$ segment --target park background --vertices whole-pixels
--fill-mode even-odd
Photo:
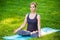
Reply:
[[[2,38],[3,36],[7,36],[14,35],[13,31],[19,27],[20,26],[21,26],[24,21],[24,18],[27,13],[30,13],[30,3],[32,2],[36,2],[37,4],[37,12],[36,10],[37,14],[39,14],[41,17],[41,28],[46,27],[48,27],[56,29],[60,29],[60,0],[0,0],[0,40],[4,40]],[[55,32],[57,33],[54,33],[44,36],[40,38],[33,38],[29,40],[60,40],[60,32]],[[23,27],[24,31],[27,27],[27,24],[24,29]]]

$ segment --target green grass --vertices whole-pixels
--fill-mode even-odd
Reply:
[[[30,9],[30,3],[34,1],[35,2],[37,2],[37,15],[38,13],[41,17],[41,28],[45,27],[49,27],[57,29],[60,29],[60,0],[23,0],[25,1],[21,0],[0,0],[0,40],[4,40],[2,38],[3,36],[14,35],[13,31],[19,27],[24,21],[24,18],[27,13],[30,13],[29,7]],[[60,32],[57,32],[55,33],[41,37],[42,38],[33,38],[30,40],[59,40],[60,34]],[[26,26],[24,29],[26,29],[27,25]]]

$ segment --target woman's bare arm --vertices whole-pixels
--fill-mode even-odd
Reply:
[[[40,37],[41,36],[41,32],[40,21],[40,15],[37,16],[38,24],[38,36]]]
[[[14,31],[15,34],[18,30],[20,30],[25,26],[27,22],[27,18],[28,14],[26,14],[24,21],[24,22],[19,28]]]

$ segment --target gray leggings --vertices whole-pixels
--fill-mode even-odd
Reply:
[[[22,36],[29,36],[34,37],[38,37],[38,32],[31,34],[30,32],[22,30],[20,30],[16,33]]]

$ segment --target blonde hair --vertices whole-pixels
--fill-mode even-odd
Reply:
[[[36,8],[36,2],[33,2],[29,5],[34,5]]]

